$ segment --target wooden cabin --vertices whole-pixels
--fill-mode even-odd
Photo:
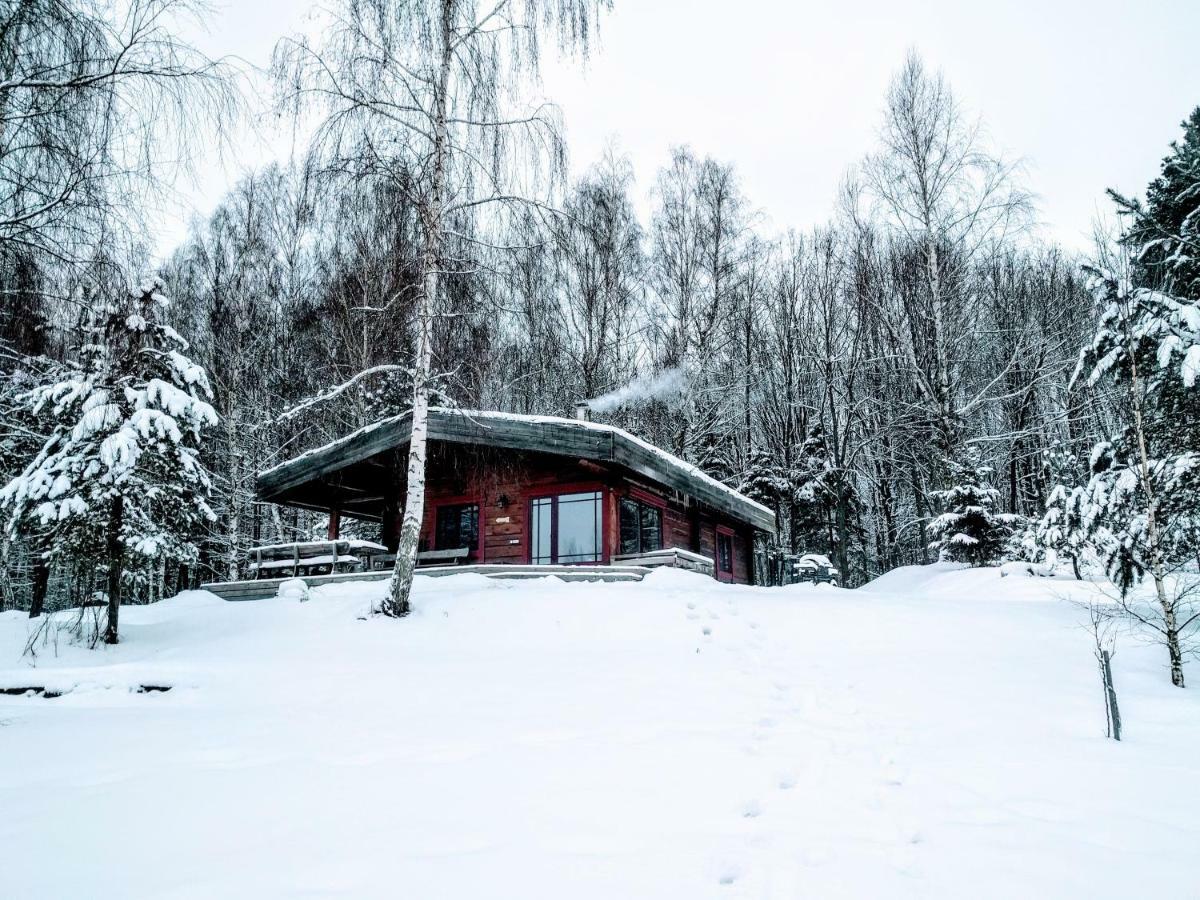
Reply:
[[[670,558],[682,564],[712,561],[711,571],[722,581],[751,583],[754,533],[776,531],[773,512],[674,456],[613,426],[575,419],[434,408],[429,411],[426,501],[419,560],[488,565],[577,566],[618,564]],[[332,540],[342,515],[380,523],[380,542],[395,552],[405,494],[410,417],[406,414],[380,421],[260,474],[257,489],[262,500],[329,513]]]

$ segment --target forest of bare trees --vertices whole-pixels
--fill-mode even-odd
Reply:
[[[324,527],[314,516],[257,502],[255,473],[390,413],[423,409],[430,399],[471,407],[568,416],[576,401],[609,395],[596,414],[678,455],[777,510],[779,541],[759,554],[825,552],[853,586],[894,567],[937,558],[953,496],[983,496],[1005,530],[992,558],[1033,546],[1056,486],[1087,483],[1092,449],[1126,422],[1120,385],[1072,376],[1099,323],[1093,279],[1082,260],[1043,237],[1020,163],[997,152],[941,74],[914,53],[902,62],[882,99],[876,145],[847,163],[843,188],[825,223],[777,232],[763,226],[762,197],[745,196],[736,165],[683,145],[667,149],[651,183],[636,183],[630,162],[614,146],[573,181],[566,178],[566,140],[553,107],[523,105],[544,42],[583,53],[606,3],[568,2],[343,3],[321,43],[287,38],[274,55],[275,116],[317,118],[312,144],[293,158],[247,173],[166,259],[154,265],[146,252],[146,209],[199,128],[214,132],[240,106],[231,71],[177,41],[165,23],[187,8],[171,0],[137,0],[121,21],[89,1],[3,3],[0,24],[0,334],[4,480],[20,474],[45,434],[18,398],[73,357],[94,311],[131,292],[151,268],[171,301],[167,318],[207,374],[217,423],[197,446],[211,480],[210,511],[189,555],[160,562],[130,589],[142,600],[197,580],[238,577],[252,544],[310,536]],[[51,554],[37,527],[7,530],[3,606],[75,603],[96,588],[91,548]],[[415,547],[421,497],[409,496],[408,538]]]

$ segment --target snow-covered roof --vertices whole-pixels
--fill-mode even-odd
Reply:
[[[775,532],[774,512],[674,455],[612,425],[570,418],[434,407],[429,410],[429,440],[545,452],[616,463],[659,484],[676,489],[761,530]],[[408,413],[378,421],[326,445],[307,452],[259,474],[259,493],[264,499],[288,502],[288,492],[293,488],[407,442],[410,429]]]

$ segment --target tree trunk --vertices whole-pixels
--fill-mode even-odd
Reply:
[[[914,498],[921,549],[921,564],[930,564],[929,541],[927,527],[930,516],[928,505],[925,501],[925,496],[918,476],[915,470],[911,473],[911,481]]]
[[[1173,685],[1181,688],[1185,687],[1184,675],[1182,661],[1182,655],[1174,608],[1170,607],[1167,617],[1168,626],[1166,632],[1166,638],[1170,662],[1171,680]]]
[[[228,581],[237,581],[239,577],[239,552],[242,467],[241,450],[239,439],[238,411],[235,406],[225,418],[226,434],[229,450],[229,488],[228,511],[226,526],[228,541],[228,554],[225,562]]]
[[[839,482],[835,515],[837,536],[836,559],[840,577],[840,586],[846,587],[850,581],[849,574],[849,500],[848,493],[844,484]]]
[[[1148,449],[1146,443],[1142,404],[1144,399],[1141,392],[1136,357],[1131,361],[1131,397],[1133,402],[1134,424],[1138,445],[1142,484],[1147,498],[1146,521],[1146,536],[1150,558],[1150,568],[1158,602],[1163,615],[1163,630],[1169,655],[1172,685],[1185,688],[1181,651],[1176,614],[1176,601],[1167,595],[1166,576],[1158,527],[1157,500],[1150,472]]]
[[[446,171],[449,139],[447,117],[449,79],[454,56],[453,27],[457,0],[443,0],[440,13],[441,55],[438,83],[434,98],[434,112],[431,181],[429,199],[422,213],[424,232],[420,258],[422,291],[418,301],[417,320],[417,337],[406,496],[395,564],[387,595],[380,610],[383,614],[395,617],[406,616],[410,610],[410,597],[424,508],[428,420],[428,392],[432,358],[432,326],[434,306],[439,289],[441,248],[444,224]]]
[[[107,530],[106,541],[108,568],[108,614],[104,642],[108,644],[117,644],[119,640],[118,627],[119,612],[121,600],[121,584],[123,561],[123,542],[121,536],[121,530],[123,522],[123,497],[117,496],[113,501]]]
[[[946,301],[943,290],[938,249],[932,228],[928,224],[932,219],[927,217],[926,239],[928,284],[931,301],[935,374],[935,386],[937,403],[939,448],[947,459],[953,458],[957,449],[957,412],[954,408],[951,381],[946,314]],[[943,465],[939,460],[939,467]]]
[[[43,615],[45,599],[47,594],[50,569],[48,563],[39,556],[34,565],[31,604],[29,614],[30,619]]]

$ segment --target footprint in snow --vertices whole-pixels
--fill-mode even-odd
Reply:
[[[752,800],[744,805],[742,812],[743,818],[758,818],[762,813],[761,804],[756,800]]]
[[[781,790],[791,790],[796,786],[797,782],[796,776],[790,773],[785,774],[780,776],[778,780],[778,788]]]
[[[894,848],[891,853],[892,865],[900,874],[911,876],[917,876],[920,872],[916,856],[911,845]]]
[[[703,635],[711,637],[712,632],[711,628],[706,626],[702,630]]]
[[[905,768],[895,761],[895,759],[890,757],[886,757],[883,761],[885,778],[886,783],[893,786],[900,786],[904,784],[906,776]]]
[[[726,865],[721,868],[718,878],[718,884],[726,886],[734,884],[741,876],[742,872],[740,866],[734,865]]]

